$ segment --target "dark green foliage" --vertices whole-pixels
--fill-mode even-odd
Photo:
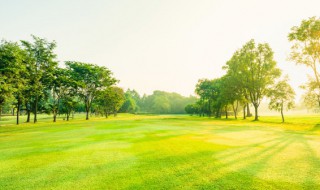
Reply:
[[[189,97],[185,97],[180,95],[180,94],[161,91],[154,91],[153,94],[145,97],[143,107],[142,105],[142,110],[149,113],[166,114],[182,114],[186,113],[185,110],[185,106],[189,104],[195,103],[197,99],[196,98],[191,96]]]
[[[69,120],[69,116],[72,110],[73,110],[76,103],[75,100],[76,88],[75,90],[76,82],[72,77],[72,74],[70,70],[63,68],[56,68],[53,73],[53,79],[51,85],[51,93],[52,97],[49,105],[51,111],[53,115],[53,121],[56,122],[56,117],[60,110],[60,104],[62,100],[63,106],[63,111],[67,116],[67,120]]]
[[[182,114],[186,113],[185,110],[185,106],[194,103],[198,100],[193,96],[187,97],[181,96],[180,94],[161,91],[155,91],[150,95],[145,95],[142,97],[134,90],[126,90],[125,96],[126,98],[119,112],[134,113],[142,113],[165,114]]]
[[[223,79],[220,78],[211,80],[206,79],[202,79],[198,81],[195,92],[199,95],[200,99],[198,103],[200,107],[199,108],[199,112],[200,116],[206,115],[210,117],[213,115],[218,118],[221,117],[221,109],[224,103],[224,99],[221,95],[222,89],[222,80]]]
[[[19,122],[20,109],[27,113],[27,122],[30,122],[30,114],[34,113],[34,122],[37,122],[37,113],[52,113],[54,122],[58,114],[66,114],[68,121],[70,114],[74,111],[84,111],[83,106],[87,114],[87,120],[89,111],[98,91],[102,91],[106,89],[117,82],[112,76],[111,71],[105,67],[101,67],[96,65],[78,62],[66,62],[67,68],[59,68],[54,51],[56,44],[54,41],[50,42],[45,39],[33,36],[31,42],[21,40],[21,46],[17,43],[2,41],[0,45],[0,120],[3,106],[6,105],[6,112],[16,111],[17,115],[17,125]],[[108,104],[114,104],[113,112],[119,108],[121,101],[116,103],[115,96],[108,98]],[[84,105],[78,102],[83,99]]]
[[[115,117],[117,114],[117,113],[123,104],[125,97],[123,89],[118,87],[113,86],[111,87],[106,89],[98,92],[97,97],[95,101],[97,105],[96,107],[98,112],[99,112],[106,117],[108,117],[109,114],[113,113]]]
[[[199,105],[195,103],[196,104],[188,104],[185,108],[186,113],[191,114],[189,115],[199,114]]]
[[[54,79],[53,74],[57,66],[56,55],[53,51],[56,47],[56,42],[49,42],[45,39],[34,36],[32,36],[34,42],[22,41],[21,42],[23,46],[27,52],[28,56],[27,66],[27,70],[29,74],[29,88],[26,92],[29,94],[26,94],[28,103],[33,109],[34,117],[34,123],[37,122],[37,115],[39,107],[39,101],[43,99],[47,101],[48,95],[46,91],[50,90],[51,84]]]
[[[244,88],[247,93],[249,99],[255,109],[255,120],[258,120],[258,108],[260,104],[263,97],[267,95],[267,88],[274,84],[274,80],[280,76],[281,72],[277,67],[276,62],[274,61],[272,49],[270,47],[267,43],[255,45],[254,39],[247,43],[240,49],[236,55],[236,61],[232,64],[237,64],[241,73],[245,78],[241,77],[238,83]]]
[[[123,104],[120,109],[120,112],[127,113],[136,113],[138,112],[140,108],[139,106],[143,100],[141,99],[139,94],[135,90],[131,90],[129,89],[124,93],[125,99],[125,100]]]
[[[93,101],[96,97],[99,90],[104,90],[117,82],[115,78],[112,77],[112,72],[105,67],[101,67],[96,65],[86,63],[70,61],[67,61],[66,64],[71,73],[71,77],[74,82],[75,80],[75,87],[78,94],[80,98],[84,101],[86,112],[86,120],[90,119],[89,118],[89,114]]]
[[[200,115],[206,115],[210,116],[214,115],[219,118],[223,109],[227,119],[228,117],[228,110],[232,107],[236,119],[237,117],[238,108],[240,103],[242,104],[245,111],[245,107],[248,107],[248,102],[251,102],[255,109],[255,120],[258,120],[258,108],[262,100],[267,94],[268,90],[273,84],[276,79],[280,76],[281,72],[277,67],[276,63],[273,58],[273,53],[268,44],[255,44],[254,40],[251,40],[242,47],[242,48],[235,52],[231,59],[226,64],[223,68],[227,71],[227,74],[220,78],[212,80],[204,79],[199,81],[196,87],[196,92],[200,98],[199,104],[200,106]],[[245,119],[245,112],[244,114]]]
[[[12,98],[17,99],[11,103],[17,108],[17,124],[19,124],[19,116],[21,107],[24,100],[23,93],[26,88],[28,80],[28,73],[26,69],[26,64],[28,60],[27,52],[20,47],[17,43],[2,41],[0,45],[0,120],[1,118],[2,108],[6,101]]]

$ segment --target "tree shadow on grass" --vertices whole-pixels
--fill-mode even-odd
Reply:
[[[138,168],[143,168],[142,170],[152,174],[150,175],[141,174],[143,180],[136,184],[129,186],[129,189],[144,188],[153,188],[158,189],[165,188],[182,188],[186,187],[199,188],[201,189],[209,187],[214,188],[221,188],[221,185],[227,185],[224,187],[229,188],[235,185],[234,182],[241,183],[241,181],[236,182],[235,180],[230,181],[234,176],[234,172],[228,169],[242,162],[243,166],[236,172],[247,172],[251,169],[257,171],[263,169],[263,165],[278,152],[282,150],[293,141],[289,139],[285,139],[277,138],[272,140],[268,140],[264,143],[272,143],[274,144],[253,154],[247,155],[244,157],[237,158],[221,163],[220,160],[215,157],[217,151],[205,151],[187,154],[180,156],[171,156],[152,159],[147,162],[142,163]],[[231,156],[235,154],[241,154],[251,147],[247,147],[237,152],[233,152]],[[216,183],[219,181],[230,182],[226,184]],[[247,176],[253,177],[252,172]]]
[[[320,131],[320,124],[316,124],[312,129],[310,129],[311,132]]]
[[[314,151],[305,137],[298,134],[282,133],[274,138],[267,139],[263,141],[237,148],[218,149],[207,147],[208,144],[215,148],[216,145],[212,143],[205,143],[206,148],[201,151],[187,149],[187,151],[181,155],[174,155],[174,153],[158,154],[151,154],[147,156],[142,152],[135,154],[136,161],[126,167],[124,167],[129,160],[119,160],[96,167],[85,167],[67,174],[68,178],[62,176],[53,184],[57,187],[71,187],[70,184],[75,183],[80,183],[86,187],[132,189],[290,189],[301,188],[312,189],[319,188],[317,181],[314,180],[312,174],[320,169],[320,164]],[[259,174],[266,172],[272,159],[277,159],[278,154],[282,153],[289,145],[297,143],[303,145],[304,149],[308,154],[306,158],[311,167],[304,184],[278,180],[268,180],[260,178]],[[40,181],[40,187],[43,187],[44,182]],[[51,176],[55,173],[51,171]],[[89,179],[95,179],[90,181]]]
[[[282,151],[295,140],[289,139],[284,140],[279,140],[275,142],[270,146],[252,154],[227,162],[223,163],[222,167],[232,167],[232,165],[237,165],[241,167],[236,168],[234,172],[230,172],[223,176],[213,181],[213,184],[217,184],[222,183],[231,179],[237,183],[241,183],[240,187],[243,187],[251,189],[258,185],[255,183],[258,181],[256,176],[259,172],[264,170],[267,166],[268,161]],[[239,174],[246,178],[244,179],[238,178]],[[267,184],[263,184],[264,186]],[[209,185],[210,187],[210,182]]]
[[[54,184],[62,187],[72,187],[69,185],[73,183],[77,184],[79,183],[87,185],[83,187],[95,187],[103,189],[113,188],[140,189],[293,189],[297,188],[314,189],[319,188],[317,181],[312,175],[318,172],[320,168],[320,162],[314,150],[310,145],[307,138],[303,135],[284,132],[282,133],[277,133],[275,138],[271,137],[263,141],[243,146],[224,149],[214,149],[217,145],[213,143],[204,142],[205,148],[200,151],[196,149],[193,151],[189,148],[180,155],[176,155],[174,151],[162,154],[150,154],[147,152],[139,152],[133,156],[137,159],[129,165],[130,160],[121,159],[110,163],[106,163],[95,167],[85,167],[60,176]],[[266,172],[272,160],[278,158],[278,154],[282,154],[289,145],[296,146],[296,144],[301,145],[306,153],[305,159],[310,165],[309,171],[303,183],[286,182],[279,180],[268,180],[260,178],[259,174]],[[153,137],[153,141],[164,140],[174,137],[165,133],[159,137]],[[38,181],[41,188],[44,187],[45,181]],[[57,169],[49,175],[54,175],[59,169]],[[159,143],[155,142],[148,150]],[[299,160],[292,160],[292,162],[299,162]],[[89,182],[86,179],[94,179]],[[190,146],[190,144],[186,144],[183,146]],[[150,137],[140,139],[145,140]],[[297,173],[302,172],[297,169]],[[131,155],[128,159],[132,159]],[[133,151],[129,148],[128,151]],[[200,144],[194,147],[202,145]]]
[[[95,159],[91,160],[82,159],[82,162],[87,163],[83,167],[82,164],[75,160],[71,163],[64,160],[57,160],[39,167],[33,168],[27,172],[27,175],[22,175],[25,174],[17,172],[13,173],[4,177],[0,177],[0,189],[110,189],[110,185],[107,184],[113,181],[115,186],[116,184],[118,174],[125,170],[128,171],[135,163],[135,157],[131,155],[127,155],[124,158],[112,161],[108,160],[102,160],[102,162],[95,163]],[[106,178],[108,179],[101,179]]]
[[[278,158],[278,154],[284,154],[285,149],[289,146],[296,143],[302,143],[309,154],[308,161],[315,169],[312,169],[313,172],[320,168],[320,163],[311,147],[305,143],[301,135],[285,133],[278,137],[232,150],[228,150],[226,154],[221,154],[215,151],[192,153],[180,156],[170,156],[151,160],[152,163],[160,163],[157,165],[143,165],[139,167],[148,173],[154,173],[150,175],[141,174],[142,180],[138,183],[130,185],[128,189],[145,188],[153,188],[157,189],[176,188],[209,189],[276,189],[311,188],[319,188],[319,184],[311,179],[306,179],[306,183],[296,183],[293,176],[289,176],[293,182],[288,181],[274,180],[269,180],[259,177],[259,174],[270,175],[274,173],[263,173],[274,169],[268,170],[274,165],[270,165],[270,161]],[[297,172],[299,172],[299,168],[296,168]],[[299,160],[294,161],[299,162]]]
[[[221,187],[225,185],[225,181],[229,181],[231,183],[239,183],[243,189],[260,189],[259,184],[262,184],[264,189],[294,189],[298,188],[307,189],[319,189],[320,185],[316,177],[319,177],[320,161],[315,152],[307,141],[304,135],[290,134],[290,133],[282,136],[274,143],[261,151],[251,154],[252,158],[247,156],[240,159],[236,159],[228,162],[223,162],[224,167],[229,167],[233,164],[241,165],[241,162],[245,164],[234,172],[230,172],[216,180],[203,186],[204,189],[209,189],[217,185]],[[300,159],[293,159],[287,162],[283,161],[288,168],[284,166],[282,172],[286,172],[286,169],[293,170],[294,175],[288,177],[291,181],[281,181],[281,179],[273,180],[261,180],[257,175],[262,174],[266,176],[273,176],[274,173],[262,173],[265,172],[270,171],[268,167],[273,167],[267,163],[273,159],[282,159],[277,157],[277,154],[284,154],[285,148],[293,144],[295,144],[291,148],[302,146],[304,150],[303,152],[299,152]],[[299,172],[304,172],[305,168],[299,169],[301,168],[294,168],[294,165],[300,162],[306,162],[309,167],[307,168],[308,172],[299,174]],[[295,177],[301,175],[306,176],[302,183],[295,181]],[[276,173],[278,168],[274,168]],[[293,169],[289,167],[293,165]],[[246,151],[245,149],[240,151]],[[285,153],[291,153],[286,151]]]
[[[306,175],[304,184],[303,184],[306,189],[313,189],[320,188],[318,179],[315,179],[315,177],[320,175],[320,159],[317,155],[313,148],[311,147],[309,142],[307,138],[304,137],[306,136],[301,136],[300,140],[299,138],[299,143],[301,143],[306,151],[306,152],[308,156],[305,157],[306,161],[310,164],[310,166],[309,170]]]

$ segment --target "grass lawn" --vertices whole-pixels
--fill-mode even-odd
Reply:
[[[261,121],[257,122],[239,119],[219,120],[187,116],[154,116],[120,115],[116,118],[93,118],[89,121],[78,118],[68,122],[64,121],[51,122],[51,118],[43,119],[37,124],[22,124],[18,126],[13,125],[14,118],[6,117],[0,123],[0,189],[149,189],[320,189],[320,116],[287,116],[285,125],[280,123],[280,117],[261,117]]]

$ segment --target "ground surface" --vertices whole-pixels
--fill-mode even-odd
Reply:
[[[0,123],[0,189],[320,189],[320,117],[310,116],[289,117],[286,124],[279,123],[280,117],[266,117],[257,122],[239,120],[216,120],[212,119],[186,116],[146,116],[120,115],[117,119],[92,118],[89,122],[79,118],[69,122],[59,121],[54,124],[48,120],[42,120],[37,124],[23,124],[17,127],[8,123],[14,122],[8,118],[4,118]]]

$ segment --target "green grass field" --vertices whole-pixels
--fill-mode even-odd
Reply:
[[[261,117],[261,121],[255,122],[249,120],[219,120],[187,116],[156,116],[120,115],[116,118],[93,118],[89,121],[78,118],[68,122],[64,121],[52,123],[51,118],[44,118],[37,124],[22,124],[18,126],[13,125],[14,118],[6,117],[0,123],[0,189],[152,189],[320,189],[320,116],[289,116],[285,124],[280,124],[280,117]]]

